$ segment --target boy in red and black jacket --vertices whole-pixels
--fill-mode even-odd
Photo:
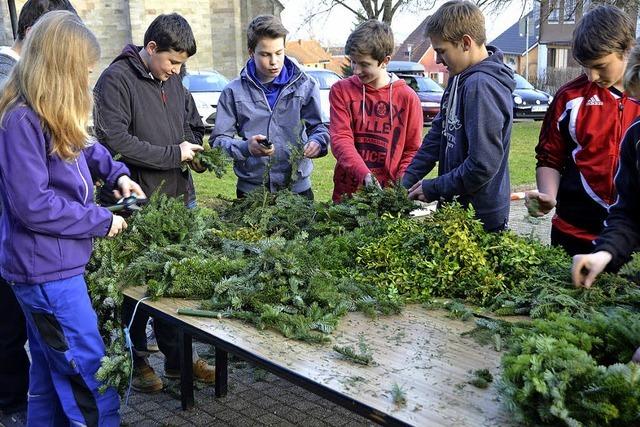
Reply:
[[[623,91],[622,81],[628,53],[634,44],[634,25],[621,9],[609,5],[597,7],[584,15],[574,32],[573,43],[573,54],[584,70],[584,74],[559,89],[545,118],[536,150],[538,190],[526,193],[526,203],[532,216],[543,216],[556,206],[556,213],[552,221],[551,241],[553,245],[561,246],[571,255],[591,252],[594,240],[600,235],[609,208],[616,198],[614,177],[618,164],[618,148],[625,131],[640,113],[640,106],[637,101],[627,96]]]

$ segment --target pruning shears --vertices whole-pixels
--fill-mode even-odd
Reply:
[[[130,196],[125,198],[121,198],[116,204],[106,207],[109,211],[114,212],[118,212],[124,210],[132,212],[136,211],[141,210],[143,206],[147,201],[147,199],[139,199],[134,193]]]

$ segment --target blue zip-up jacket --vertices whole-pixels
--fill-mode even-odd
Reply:
[[[50,155],[51,144],[49,134],[43,131],[41,122],[33,110],[25,106],[16,106],[6,113],[0,128],[0,192],[2,199],[3,211],[0,220],[0,275],[8,281],[36,284],[69,278],[83,273],[92,251],[92,238],[106,236],[111,226],[112,213],[94,204],[92,176],[103,178],[108,184],[115,185],[120,176],[130,174],[124,164],[113,161],[109,151],[97,142],[86,147],[74,161],[65,161],[56,155]]]
[[[423,180],[423,192],[429,201],[447,202],[456,198],[464,206],[472,205],[475,210],[476,217],[482,221],[486,230],[497,230],[505,227],[508,223],[510,200],[510,185],[508,167],[508,159],[513,113],[512,93],[515,86],[512,70],[504,64],[502,52],[488,45],[489,57],[450,78],[441,102],[441,111],[435,119],[418,152],[407,169],[403,178],[403,185],[408,188],[423,178],[438,163],[438,178]]]
[[[322,122],[318,84],[289,59],[285,57],[285,68],[291,70],[292,74],[288,84],[282,88],[273,108],[271,108],[264,92],[257,81],[247,72],[247,67],[243,68],[239,77],[230,82],[221,94],[217,107],[216,122],[212,135],[213,146],[221,146],[234,160],[234,171],[238,178],[237,189],[245,193],[249,192],[263,185],[264,176],[267,165],[271,162],[267,184],[271,192],[284,188],[289,188],[297,194],[311,188],[310,176],[313,168],[311,160],[306,158],[299,161],[296,173],[292,174],[290,163],[291,148],[296,147],[301,150],[307,142],[312,140],[318,142],[322,149],[320,156],[326,155],[329,142],[328,130]],[[250,154],[248,148],[248,139],[255,134],[263,134],[274,144],[275,154],[271,157],[255,157]]]

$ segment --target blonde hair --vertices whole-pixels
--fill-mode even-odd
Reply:
[[[477,45],[482,45],[486,43],[485,19],[481,11],[477,5],[466,0],[452,0],[445,3],[432,15],[427,23],[426,34],[429,37],[435,36],[440,38],[446,42],[457,43],[461,41],[464,35],[468,35],[474,40]]]
[[[93,102],[89,81],[89,68],[95,64],[100,56],[99,44],[94,34],[85,26],[77,15],[67,11],[54,11],[44,14],[32,28],[26,38],[21,57],[10,74],[0,98],[0,124],[6,113],[14,106],[24,101],[38,116],[52,140],[51,153],[67,161],[75,159],[86,145],[88,140],[87,125]]]
[[[625,91],[632,96],[636,97],[640,96],[640,45],[636,45],[631,51],[629,55],[623,82]]]

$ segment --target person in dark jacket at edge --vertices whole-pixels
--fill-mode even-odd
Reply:
[[[434,121],[419,150],[403,176],[403,185],[408,188],[410,198],[428,202],[434,201],[447,202],[457,199],[463,206],[471,205],[487,231],[500,231],[505,229],[508,223],[510,202],[510,184],[508,170],[508,158],[512,121],[512,92],[515,86],[512,70],[504,64],[502,52],[491,46],[485,46],[486,37],[483,14],[477,6],[468,1],[453,0],[446,3],[432,16],[427,25],[427,34],[437,55],[437,62],[445,65],[449,71],[450,77],[441,104],[441,111]],[[433,168],[438,161],[438,177],[431,179],[423,179]]]
[[[25,409],[27,402],[27,394],[29,378],[29,360],[25,347],[27,336],[25,319],[14,294],[4,279],[0,278],[0,410],[4,414],[11,414]],[[32,27],[41,16],[50,11],[59,10],[65,10],[76,13],[74,8],[68,0],[29,0],[22,6],[18,19],[17,37],[13,45],[0,47],[0,90],[20,57],[26,36]]]
[[[144,46],[126,45],[122,52],[101,75],[94,89],[95,99],[94,122],[97,136],[100,142],[129,167],[133,179],[140,184],[147,196],[159,191],[171,197],[181,198],[188,204],[188,191],[189,175],[181,170],[182,162],[190,162],[202,146],[188,142],[195,140],[188,123],[186,108],[186,93],[179,77],[180,68],[196,51],[196,43],[190,26],[183,16],[173,14],[157,16],[145,32]],[[134,348],[134,376],[131,387],[140,392],[156,392],[163,388],[162,381],[148,364],[148,355],[145,329],[148,317],[137,313],[130,332]],[[180,378],[178,330],[159,319],[154,320],[154,330],[159,348],[165,356],[165,378]],[[209,383],[214,382],[214,369],[198,357],[194,363],[194,375],[199,379]],[[104,186],[100,193],[100,203],[112,205],[111,189]],[[128,323],[133,313],[124,312],[123,320]]]
[[[640,199],[637,195],[640,191],[640,151],[638,147],[640,140],[640,116],[627,129],[620,145],[619,160],[615,181],[617,196],[615,203],[610,207],[604,229],[595,242],[595,246],[592,253],[573,255],[572,278],[575,286],[589,288],[593,285],[597,276],[611,264],[618,266],[629,260],[631,254],[640,247]],[[640,97],[640,46],[636,46],[631,51],[624,77],[624,88],[626,93],[635,98]],[[638,347],[632,358],[633,362],[640,363],[640,347]]]

